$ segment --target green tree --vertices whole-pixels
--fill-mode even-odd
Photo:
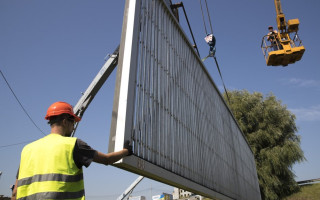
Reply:
[[[294,179],[295,175],[292,169],[293,164],[304,161],[305,159],[303,152],[300,147],[300,137],[296,135],[297,129],[295,122],[295,115],[290,112],[274,95],[270,94],[265,97],[259,92],[250,93],[245,90],[239,91],[228,91],[229,100],[228,104],[247,139],[253,151],[256,163],[259,182],[262,199],[269,200],[281,199],[299,190],[299,187]],[[226,94],[223,95],[226,99]]]

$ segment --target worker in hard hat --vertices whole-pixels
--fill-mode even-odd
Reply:
[[[274,51],[276,51],[283,48],[282,47],[282,46],[279,41],[278,35],[278,31],[273,29],[273,26],[269,26],[268,29],[269,31],[267,35],[267,40],[270,41],[272,47]]]
[[[82,166],[88,167],[92,161],[107,165],[114,163],[124,157],[132,154],[132,148],[129,142],[125,142],[123,150],[116,152],[105,154],[93,149],[87,144],[81,140],[74,137],[70,137],[73,131],[75,122],[79,122],[81,119],[75,115],[71,105],[65,102],[55,102],[48,109],[45,118],[51,127],[51,133],[40,139],[25,146],[22,151],[21,156],[20,165],[15,186],[12,195],[12,199],[84,199],[84,186]]]

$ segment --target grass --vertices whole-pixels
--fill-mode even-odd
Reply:
[[[316,183],[318,184],[314,184],[301,186],[301,188],[300,192],[294,194],[286,198],[285,200],[320,200],[320,183]]]

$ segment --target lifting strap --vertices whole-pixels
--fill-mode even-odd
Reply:
[[[230,105],[230,100],[227,89],[226,88],[225,84],[223,80],[222,74],[221,73],[220,68],[217,61],[215,54],[213,57],[215,61],[217,68],[219,72],[220,77],[222,81],[223,85],[227,98],[227,99]]]
[[[209,46],[210,46],[210,50],[209,55],[203,58],[202,61],[203,63],[207,58],[212,57],[213,57],[215,61],[220,77],[222,81],[223,85],[227,98],[227,99],[230,105],[230,99],[226,88],[225,85],[221,72],[218,62],[215,55],[216,50],[215,47],[215,39],[213,35],[213,31],[212,27],[211,18],[209,12],[207,1],[208,0],[205,0],[206,8],[207,13],[210,27],[211,31],[211,34],[208,34],[206,25],[205,21],[204,12],[203,12],[201,0],[199,0],[202,15],[205,31],[207,37],[205,39]],[[212,39],[210,42],[206,40],[209,35],[212,35]],[[214,44],[213,42],[214,39]]]
[[[212,57],[213,57],[219,73],[220,77],[222,81],[223,85],[227,98],[227,99],[230,105],[230,100],[227,89],[226,88],[222,75],[217,59],[215,55],[215,48],[213,54],[209,53],[209,55],[202,59],[203,63],[207,58]]]

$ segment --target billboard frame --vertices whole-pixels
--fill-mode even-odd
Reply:
[[[132,140],[131,134],[134,121],[135,92],[136,82],[136,76],[139,54],[139,49],[140,19],[141,15],[140,12],[142,0],[127,0],[125,6],[124,17],[119,55],[119,63],[117,71],[116,83],[111,127],[109,139],[109,152],[119,151],[123,149],[123,145],[126,140]],[[224,194],[218,190],[213,190],[190,179],[175,173],[141,158],[136,155],[132,155],[124,158],[114,165],[115,166],[150,178],[200,195],[225,200],[235,199],[237,197]],[[169,7],[161,0],[155,0],[165,7],[172,20],[178,27],[186,44],[192,51],[201,68],[208,78],[209,81],[217,92],[219,98],[229,114],[226,121],[234,121],[238,129],[240,129],[238,124],[215,84],[189,41],[185,35],[179,24],[171,12]],[[253,158],[252,152],[244,135],[240,130],[241,135],[231,139],[230,143],[233,144],[237,143],[239,138],[243,139],[249,148],[249,151],[244,160]],[[243,200],[251,195],[244,186],[239,186],[231,194],[245,193]],[[255,188],[255,192],[261,194],[257,191],[258,185],[257,179],[250,187]],[[232,154],[231,157],[238,160],[232,162],[242,161],[242,158],[234,158]],[[246,169],[256,167],[249,163]],[[240,183],[237,177],[236,184]],[[240,172],[244,168],[240,166]],[[236,128],[233,126],[228,129]],[[248,174],[243,175],[248,177]],[[236,172],[232,175],[237,174]]]

